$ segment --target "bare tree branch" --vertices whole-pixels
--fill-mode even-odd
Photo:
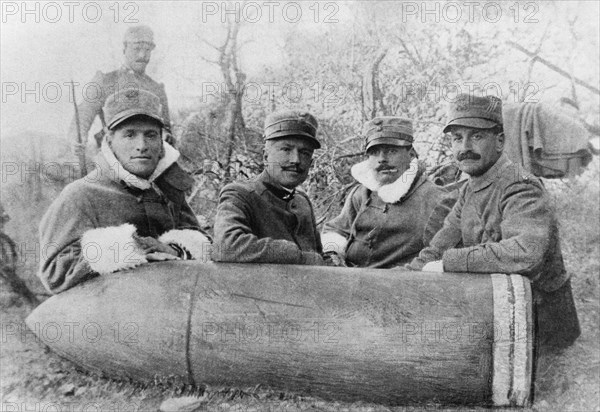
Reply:
[[[505,42],[512,47],[535,59],[549,68],[567,78],[570,79],[571,75],[566,71],[554,64],[532,52],[526,49],[522,46],[515,42],[511,41]],[[574,81],[581,86],[595,93],[600,95],[600,89],[597,88],[582,80],[578,78],[574,77]]]
[[[418,67],[423,67],[423,62],[421,57],[419,53],[418,55],[418,50],[414,49],[415,53],[417,53],[418,58],[414,56],[412,52],[409,49],[406,43],[402,38],[402,37],[398,35],[394,35],[400,43],[404,51],[407,55],[413,64]]]
[[[208,59],[202,56],[199,56],[200,58],[206,62],[211,63],[209,64],[219,65],[219,62],[215,60]]]
[[[216,46],[204,39],[202,39],[202,42],[206,44],[212,48],[218,51],[221,51],[221,46]]]

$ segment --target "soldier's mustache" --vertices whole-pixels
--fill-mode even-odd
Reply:
[[[375,169],[377,172],[387,170],[392,170],[397,168],[392,166],[386,165],[383,165],[376,167],[376,169]]]
[[[463,152],[458,154],[457,157],[457,161],[461,161],[469,159],[473,160],[477,160],[481,159],[481,155],[475,153],[470,151],[466,152]]]
[[[289,166],[287,167],[283,167],[281,168],[285,171],[292,171],[298,173],[303,173],[304,171],[302,168],[293,166]]]

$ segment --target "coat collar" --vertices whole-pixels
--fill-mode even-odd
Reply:
[[[295,193],[295,189],[290,190],[274,183],[272,179],[265,169],[259,176],[258,178],[268,190],[280,199],[287,201],[291,200]]]
[[[180,153],[174,148],[166,142],[163,142],[165,153],[158,163],[156,168],[152,174],[148,179],[141,178],[127,171],[121,164],[116,157],[105,139],[102,144],[101,149],[101,154],[107,165],[109,174],[109,178],[117,182],[123,181],[127,185],[141,190],[145,190],[149,189],[153,186],[153,182],[166,170],[178,160]]]
[[[124,63],[123,64],[121,67],[121,70],[125,73],[139,77],[144,78],[149,78],[149,77],[145,72],[141,74],[135,71]]]
[[[506,155],[507,154],[502,153],[500,157],[492,167],[486,171],[483,175],[475,177],[470,177],[469,182],[471,187],[474,192],[479,191],[484,189],[490,185],[498,179],[503,168],[511,162]]]
[[[377,193],[380,198],[386,203],[396,203],[408,194],[414,183],[423,172],[423,168],[416,158],[411,161],[408,169],[394,182],[384,185],[380,185],[376,180],[374,171],[369,166],[367,161],[356,164],[351,168],[351,173],[355,180],[356,180],[373,192]]]

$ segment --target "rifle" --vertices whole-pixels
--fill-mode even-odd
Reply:
[[[98,132],[94,134],[94,137],[96,141],[97,147],[100,148],[105,135],[107,130],[103,112],[102,110],[98,113],[101,123],[102,129]]]
[[[82,139],[80,125],[79,113],[77,104],[76,99],[75,90],[75,86],[73,80],[71,80],[71,90],[74,107],[75,113],[75,119],[77,131],[77,143],[80,144],[82,143]],[[81,178],[87,175],[86,159],[85,150],[78,151],[80,171]]]

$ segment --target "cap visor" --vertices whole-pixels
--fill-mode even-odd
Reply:
[[[123,112],[113,119],[107,127],[110,129],[112,129],[126,120],[132,117],[141,115],[146,116],[155,120],[159,122],[164,127],[164,120],[159,116],[154,115],[142,110],[128,110]]]
[[[382,137],[369,141],[365,147],[365,151],[374,146],[379,145],[387,145],[404,147],[405,146],[411,146],[413,143],[406,140],[396,138],[388,137]]]
[[[309,134],[301,131],[293,131],[295,132],[287,131],[280,131],[278,132],[272,133],[264,140],[269,140],[282,138],[289,137],[295,137],[302,138],[309,141],[314,145],[316,149],[320,149],[321,145],[319,141]]]
[[[489,129],[499,125],[497,123],[490,120],[479,118],[475,118],[469,117],[471,118],[461,118],[455,119],[449,122],[443,129],[443,133],[447,133],[451,126],[462,126],[475,128],[482,129]]]

